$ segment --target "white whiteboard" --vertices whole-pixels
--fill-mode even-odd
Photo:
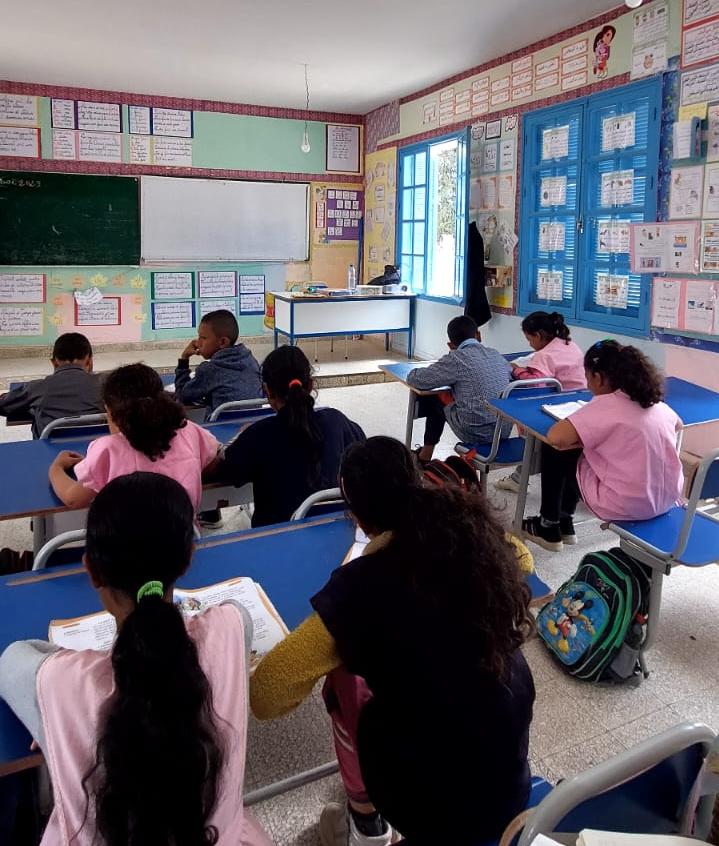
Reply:
[[[275,261],[308,260],[309,185],[302,183],[280,183],[159,177],[141,177],[141,223],[142,257],[143,262],[182,261]]]

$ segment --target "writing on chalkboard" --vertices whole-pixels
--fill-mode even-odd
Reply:
[[[8,186],[34,188],[40,188],[42,184],[41,179],[29,179],[18,177],[4,177],[0,175],[0,187]]]
[[[38,336],[43,334],[43,306],[0,306],[0,336],[4,337],[13,336]]]

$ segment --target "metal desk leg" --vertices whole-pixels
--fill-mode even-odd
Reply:
[[[47,538],[46,520],[44,516],[40,515],[35,515],[32,520],[33,542],[33,550],[35,556],[46,542]]]
[[[274,349],[278,349],[278,332],[276,328],[274,331]]]
[[[345,334],[344,338],[345,342],[345,354],[344,356],[345,360],[348,360],[348,350],[349,336]]]
[[[314,341],[314,350],[315,348],[314,357],[314,362],[317,363],[318,361],[318,342],[316,338]]]
[[[247,807],[274,796],[280,795],[303,785],[336,773],[340,768],[335,760],[319,766],[249,792],[243,798],[243,803]]]
[[[413,428],[416,412],[417,397],[413,390],[408,390],[409,396],[407,414],[405,438],[405,444],[408,449],[411,449],[413,432]]]
[[[388,352],[390,347],[390,335],[389,333],[385,333],[385,351]]]
[[[645,652],[651,648],[656,639],[658,628],[662,595],[663,583],[665,571],[653,566],[650,587],[650,601],[648,615],[647,627],[645,640],[642,646],[642,652]]]
[[[525,438],[525,442],[516,508],[513,526],[513,531],[517,536],[521,536],[522,525],[527,495],[528,484],[531,473],[534,454],[536,446],[536,438],[527,434]]]

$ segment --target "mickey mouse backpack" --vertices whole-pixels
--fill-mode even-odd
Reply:
[[[554,598],[541,609],[537,618],[537,631],[547,647],[571,676],[588,681],[607,679],[622,681],[633,677],[641,666],[640,651],[645,637],[649,603],[649,568],[628,556],[618,547],[608,551],[586,554],[573,576],[559,588]]]

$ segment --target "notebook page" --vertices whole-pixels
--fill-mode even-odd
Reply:
[[[585,829],[580,834],[577,841],[577,846],[696,846],[706,842],[690,838],[673,835],[633,834],[600,831]]]
[[[540,407],[544,412],[558,420],[563,420],[580,409],[588,403],[582,400],[563,403],[555,404],[544,404]]]

